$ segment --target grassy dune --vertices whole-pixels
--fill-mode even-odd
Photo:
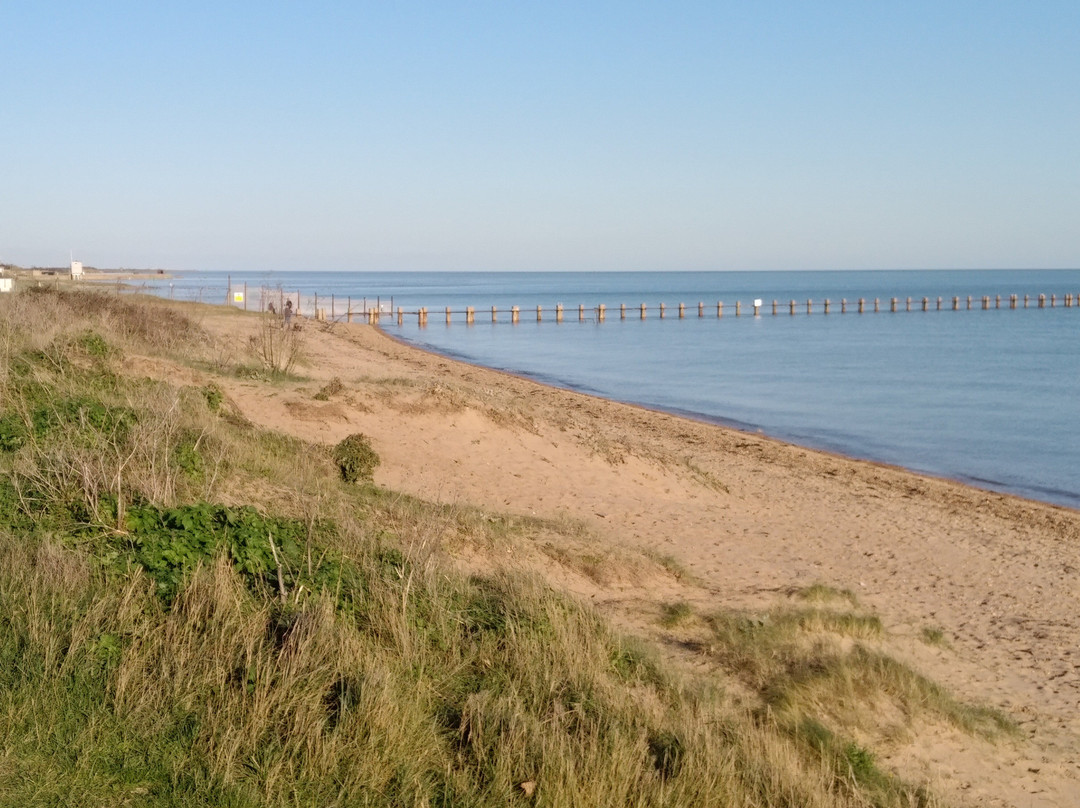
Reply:
[[[293,369],[299,346],[255,315],[245,361],[222,363],[223,350],[199,327],[196,309],[87,293],[39,290],[0,299],[0,805],[65,805],[784,806],[936,805],[934,795],[881,769],[869,744],[882,703],[908,718],[941,722],[986,738],[1010,732],[1006,719],[964,703],[879,650],[880,622],[846,595],[819,586],[797,605],[761,615],[699,613],[686,604],[668,604],[663,622],[712,667],[709,676],[682,671],[644,641],[618,634],[596,613],[533,576],[502,571],[481,577],[458,573],[443,554],[446,535],[464,536],[478,547],[500,548],[526,539],[539,524],[428,504],[372,485],[331,450],[248,425],[209,376],[239,371],[265,379]],[[139,375],[133,357],[198,369],[199,383],[154,381]]]

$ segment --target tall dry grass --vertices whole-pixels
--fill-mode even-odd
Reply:
[[[15,769],[0,770],[0,795],[45,805],[58,794],[190,805],[208,798],[226,804],[502,805],[516,801],[542,805],[859,805],[858,792],[768,724],[724,709],[717,695],[670,679],[648,655],[616,638],[594,617],[530,580],[450,581],[433,566],[414,575],[410,595],[393,573],[366,595],[359,615],[346,615],[326,592],[286,616],[249,592],[222,557],[195,573],[170,609],[163,610],[138,572],[110,587],[70,558],[63,573],[35,574],[28,554],[6,542],[1,545],[0,604],[27,627],[14,654],[35,664],[14,665],[5,686],[0,753]],[[19,787],[31,778],[49,786],[33,793]],[[6,663],[14,656],[11,643],[3,644]]]

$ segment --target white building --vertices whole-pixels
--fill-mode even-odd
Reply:
[[[81,262],[72,260],[70,266],[71,279],[80,279],[83,275],[83,266]]]

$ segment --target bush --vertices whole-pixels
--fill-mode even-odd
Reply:
[[[333,457],[340,469],[343,479],[347,482],[363,482],[372,480],[374,469],[380,464],[380,459],[366,436],[358,432],[347,437],[335,446],[333,450]]]

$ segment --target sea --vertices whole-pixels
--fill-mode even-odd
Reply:
[[[381,327],[393,337],[452,358],[529,377],[551,385],[764,434],[804,446],[895,465],[981,487],[1078,509],[1080,498],[1080,270],[943,270],[718,272],[290,272],[178,273],[134,287],[160,296],[257,308],[289,297],[309,316],[317,306],[341,320],[347,308],[382,308]],[[465,307],[475,308],[474,323],[466,323]],[[510,323],[513,306],[520,308],[518,324]],[[1016,308],[1009,307],[1009,295],[1019,295]],[[428,308],[426,325],[415,313]],[[406,312],[399,326],[396,309]]]

